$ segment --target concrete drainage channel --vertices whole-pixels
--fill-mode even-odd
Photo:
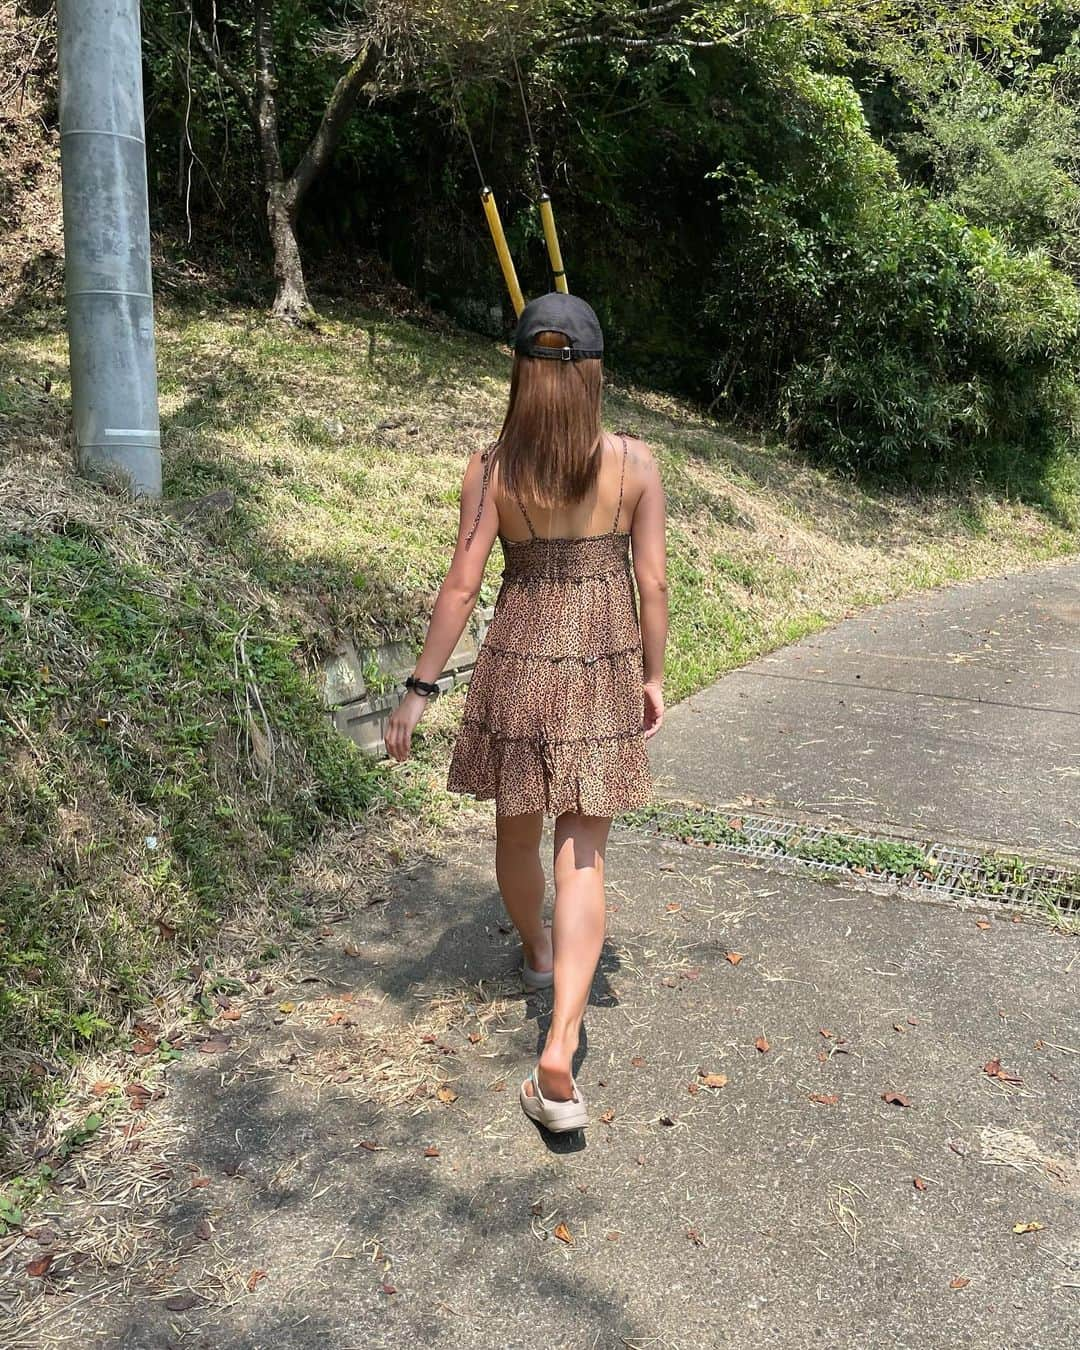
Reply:
[[[320,682],[324,705],[334,726],[363,750],[374,755],[383,754],[386,726],[404,691],[404,680],[415,666],[416,650],[410,642],[398,641],[361,649],[347,641],[323,663]],[[478,612],[474,624],[466,631],[437,681],[443,693],[469,682],[481,642],[493,615],[493,608],[489,607]]]
[[[878,882],[966,906],[1038,915],[1061,927],[1080,928],[1080,870],[1004,854],[973,852],[934,843],[924,844],[901,838],[832,831],[825,828],[766,816],[727,814],[695,806],[671,802],[621,817],[621,824],[686,843],[825,873],[845,875],[864,883]]]

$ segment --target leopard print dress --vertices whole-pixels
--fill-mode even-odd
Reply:
[[[652,793],[643,727],[643,673],[640,628],[630,561],[629,533],[620,530],[627,447],[623,436],[619,502],[609,533],[576,537],[538,536],[521,500],[517,499],[531,537],[517,542],[500,534],[505,566],[494,615],[478,655],[448,773],[448,789],[496,802],[496,815],[507,816],[540,811],[553,816],[571,812],[607,818],[647,804]],[[488,481],[490,453],[485,459],[484,487]]]

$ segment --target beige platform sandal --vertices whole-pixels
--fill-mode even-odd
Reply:
[[[536,1065],[520,1086],[519,1097],[523,1111],[531,1120],[542,1125],[551,1132],[564,1132],[583,1128],[588,1122],[586,1102],[576,1082],[572,1077],[573,1097],[568,1100],[552,1100],[544,1097],[539,1086]],[[525,1090],[526,1083],[532,1081],[534,1095],[529,1095]]]
[[[552,987],[554,980],[554,970],[541,972],[532,968],[522,958],[521,971],[522,982],[529,991],[536,991]],[[550,929],[552,924],[546,923],[544,927]]]

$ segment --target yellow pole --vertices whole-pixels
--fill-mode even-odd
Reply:
[[[538,206],[554,278],[555,290],[564,293],[568,293],[568,286],[552,209],[550,196],[545,192],[540,198]]]
[[[517,316],[521,314],[525,303],[502,227],[496,203],[490,188],[484,187],[481,193],[482,204],[505,282]]]

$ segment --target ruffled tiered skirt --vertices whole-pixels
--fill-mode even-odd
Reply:
[[[495,801],[498,816],[538,811],[554,816],[567,812],[609,817],[648,803],[652,791],[643,731],[642,650],[626,533],[571,539],[502,540],[505,568],[494,616],[479,653],[449,771],[448,789]]]

